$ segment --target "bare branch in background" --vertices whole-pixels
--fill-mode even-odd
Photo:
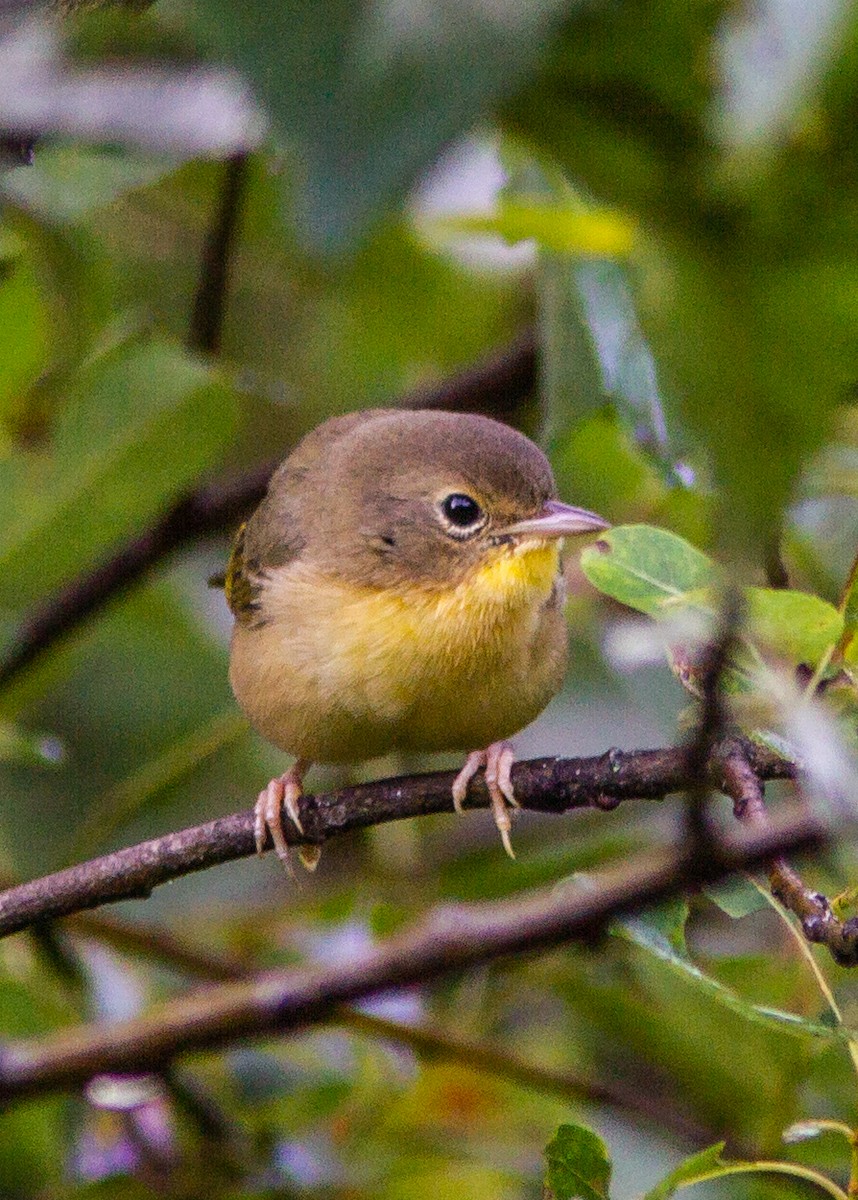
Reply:
[[[446,975],[513,955],[535,952],[579,938],[593,938],[614,915],[637,910],[695,885],[713,882],[732,872],[747,869],[781,854],[820,848],[825,842],[825,830],[805,812],[792,810],[773,819],[769,828],[752,830],[739,842],[721,843],[712,861],[693,865],[684,853],[651,853],[590,878],[586,890],[569,886],[511,901],[440,907],[415,929],[345,964],[294,971],[273,971],[241,983],[214,985],[182,999],[173,999],[141,1018],[109,1025],[90,1026],[39,1039],[6,1042],[0,1050],[0,1102],[81,1084],[97,1074],[161,1068],[185,1051],[227,1045],[246,1037],[284,1032],[330,1019],[334,1007],[404,986],[422,985]]]
[[[228,289],[229,272],[240,214],[241,202],[248,171],[247,154],[241,153],[232,156],[225,165],[223,183],[215,216],[207,235],[203,250],[199,281],[195,295],[187,340],[189,348],[203,354],[215,356],[220,352]]]
[[[406,1046],[426,1060],[444,1059],[542,1093],[580,1102],[609,1105],[661,1128],[668,1128],[693,1146],[715,1139],[718,1131],[700,1126],[659,1088],[640,1089],[617,1077],[593,1077],[547,1067],[523,1058],[506,1047],[464,1037],[449,1028],[406,1022],[343,1005],[333,1009],[331,1023],[363,1036]],[[67,927],[69,932],[105,943],[121,953],[136,955],[207,982],[244,981],[258,968],[249,961],[190,944],[167,929],[135,924],[102,914],[85,913],[74,916]]]

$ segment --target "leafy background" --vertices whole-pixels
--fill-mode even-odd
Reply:
[[[3,17],[0,124],[19,129],[24,100],[38,107],[36,162],[0,173],[0,637],[7,649],[31,607],[145,528],[189,486],[279,455],[322,418],[428,386],[536,327],[539,389],[512,417],[550,449],[563,497],[624,523],[667,528],[720,562],[726,577],[761,587],[779,537],[791,584],[837,606],[854,556],[858,520],[858,412],[854,406],[858,292],[858,17],[852,4],[651,0],[517,3],[437,0],[316,5],[306,0],[160,0],[142,12],[98,9],[24,36],[11,11]],[[734,1158],[785,1157],[847,1178],[849,1149],[831,1131],[784,1148],[781,1132],[800,1118],[854,1119],[855,1085],[847,1046],[786,923],[746,886],[618,925],[600,944],[497,967],[376,1005],[401,1031],[387,1040],[354,1023],[186,1060],[157,1093],[34,1101],[0,1113],[0,1196],[135,1198],[195,1194],[345,1197],[539,1197],[546,1146],[560,1123],[587,1122],[611,1145],[613,1196],[641,1195],[688,1153],[725,1139]],[[226,685],[228,614],[205,582],[227,555],[228,530],[168,562],[16,680],[0,697],[0,870],[23,877],[245,806],[283,760],[243,726]],[[345,957],[446,899],[486,900],[550,883],[676,836],[672,806],[629,805],[614,813],[516,822],[517,862],[505,862],[486,814],[378,828],[327,849],[317,875],[290,882],[268,858],[195,875],[115,915],[259,966]],[[662,744],[676,737],[687,697],[634,618],[586,583],[571,557],[571,669],[564,692],[516,743],[521,756]],[[134,1012],[189,985],[182,972],[78,936],[44,932],[0,945],[0,1031],[11,1037]],[[250,138],[221,344],[214,356],[187,349],[202,249],[240,140]],[[510,1079],[509,1058],[590,1080],[619,1079],[663,1112],[650,1122],[580,1096],[580,1089]],[[816,885],[835,894],[854,879],[854,777],[846,772],[837,813],[845,836],[813,870]],[[419,1021],[499,1052],[495,1070],[479,1069],[465,1051],[417,1054],[406,1029]],[[199,84],[203,67],[224,83],[194,107],[187,87],[167,109],[154,72]],[[705,1185],[713,1195],[784,1195],[805,1185],[756,1179]],[[823,962],[847,1027],[858,1018],[853,977]],[[352,780],[439,764],[438,759],[357,765]],[[318,790],[347,777],[317,768],[311,782]],[[238,111],[243,138],[223,132]]]

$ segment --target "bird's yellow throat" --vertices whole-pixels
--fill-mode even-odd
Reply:
[[[487,600],[514,602],[518,597],[528,594],[539,593],[546,595],[550,593],[559,569],[559,547],[556,539],[533,538],[522,542],[509,552],[499,554],[477,569],[473,576],[462,585],[465,590],[473,588],[474,599],[483,598]]]

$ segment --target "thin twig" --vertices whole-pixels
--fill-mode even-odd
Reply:
[[[261,500],[278,459],[270,459],[227,481],[204,486],[177,500],[140,535],[123,544],[107,561],[84,573],[51,596],[24,618],[5,656],[0,662],[0,689],[10,685],[54,645],[142,579],[155,566],[198,539],[232,527]],[[535,354],[532,334],[527,333],[476,367],[450,378],[434,389],[422,389],[399,400],[402,407],[430,407],[483,412],[502,417],[511,413],[531,392],[535,375]]]
[[[10,889],[0,895],[0,938],[33,924],[122,899],[147,897],[157,886],[187,874],[255,853],[253,812],[242,812],[129,847]],[[512,778],[521,807],[557,815],[580,807],[612,808],[625,799],[658,799],[682,789],[687,781],[685,750],[671,748],[622,752],[614,749],[598,757],[537,759],[516,764]],[[343,789],[326,795],[304,797],[301,803],[302,836],[289,823],[285,839],[292,845],[320,845],[330,838],[355,830],[407,817],[452,811],[452,771],[389,779]],[[749,745],[746,751],[755,770],[764,778],[790,778],[794,773],[793,765],[771,753]],[[472,784],[470,807],[488,807],[490,801],[482,778]]]
[[[423,985],[443,976],[513,955],[532,953],[579,938],[591,939],[617,914],[633,911],[693,886],[713,882],[735,871],[748,869],[783,853],[817,849],[825,845],[826,831],[803,810],[779,814],[768,829],[751,829],[741,840],[722,843],[712,860],[693,865],[684,853],[654,852],[606,871],[584,890],[570,885],[509,902],[441,908],[415,929],[347,963],[295,971],[272,971],[247,982],[213,985],[187,997],[171,1000],[143,1017],[131,1021],[85,1027],[42,1038],[7,1042],[0,1050],[0,1101],[78,1086],[96,1074],[159,1069],[183,1052],[230,1044],[244,1037],[278,1033],[328,1020],[336,1005],[353,1002],[394,988]]]
[[[713,640],[706,645],[696,671],[701,681],[701,697],[696,724],[685,750],[688,781],[686,811],[687,849],[690,856],[696,858],[710,853],[712,841],[708,812],[708,799],[711,786],[710,764],[713,751],[725,734],[727,722],[722,693],[722,681],[735,649],[741,616],[739,595],[734,589],[725,594],[719,630]]]
[[[826,946],[839,966],[850,967],[858,965],[858,917],[842,921],[836,917],[826,896],[808,887],[783,856],[776,856],[767,866],[770,887],[774,896],[799,919],[805,939]],[[723,790],[734,801],[734,813],[737,818],[757,828],[766,829],[770,820],[765,805],[763,784],[753,765],[746,756],[746,743],[725,742],[719,752]]]
[[[231,156],[225,164],[223,181],[213,222],[207,234],[203,250],[199,282],[195,294],[187,340],[188,348],[204,355],[218,355],[221,345],[232,253],[240,214],[242,196],[248,172],[248,155],[244,152]]]

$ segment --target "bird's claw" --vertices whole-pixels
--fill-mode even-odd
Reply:
[[[263,855],[269,833],[277,856],[291,875],[292,871],[288,845],[286,841],[283,825],[283,808],[298,831],[303,836],[304,830],[301,819],[299,803],[302,795],[303,777],[309,764],[299,759],[284,775],[273,778],[259,794],[254,811],[254,834],[257,853]],[[301,846],[299,850],[299,856],[306,868],[313,871],[318,863],[321,852],[318,846]]]
[[[516,858],[511,844],[510,833],[511,827],[510,808],[518,808],[511,779],[511,769],[515,761],[513,749],[506,741],[491,744],[486,750],[470,753],[453,783],[452,794],[454,809],[460,813],[471,781],[481,768],[485,768],[486,785],[490,796],[492,813],[505,850],[510,858]]]

